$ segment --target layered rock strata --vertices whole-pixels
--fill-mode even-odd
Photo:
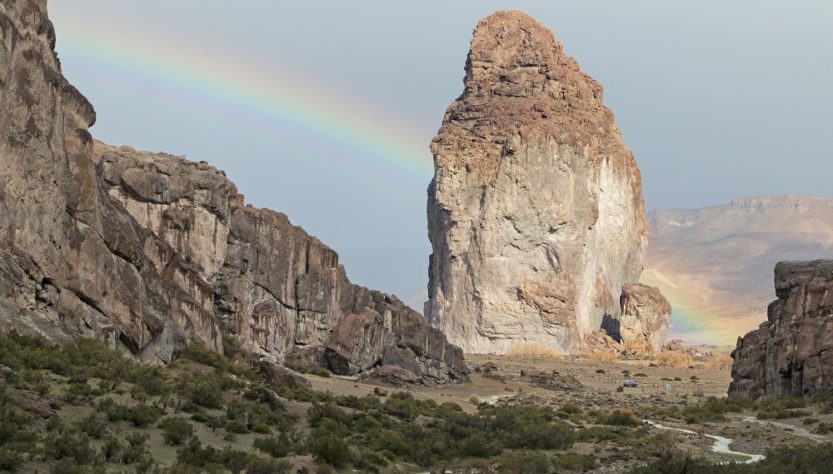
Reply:
[[[623,144],[612,113],[603,105],[601,85],[581,71],[549,31],[522,12],[499,12],[481,21],[475,29],[466,66],[463,94],[450,105],[431,147],[436,171],[428,191],[429,237],[433,247],[429,272],[429,298],[424,311],[431,322],[466,351],[501,353],[522,342],[531,341],[552,346],[569,353],[581,350],[583,340],[601,327],[603,317],[620,319],[620,296],[624,283],[638,283],[645,251],[647,235],[640,174],[632,154]]]
[[[395,298],[351,284],[334,251],[289,222],[284,214],[248,206],[224,173],[204,163],[194,163],[179,157],[111,147],[95,142],[88,130],[96,120],[93,106],[63,77],[54,48],[56,39],[53,26],[47,17],[45,1],[0,2],[0,217],[0,319],[3,325],[39,333],[60,342],[79,336],[94,337],[145,362],[169,363],[188,343],[199,342],[220,352],[224,337],[234,337],[243,348],[279,362],[326,367],[340,374],[356,374],[392,364],[424,381],[445,382],[464,379],[465,367],[460,349],[449,344],[439,330],[429,327],[421,316]]]
[[[732,381],[729,388],[729,395],[756,398],[766,395],[812,395],[833,390],[833,297],[833,260],[819,260],[806,262],[781,262],[775,266],[775,286],[777,299],[768,306],[767,319],[755,330],[738,339],[737,346],[733,352]]]

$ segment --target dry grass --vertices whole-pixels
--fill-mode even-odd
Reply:
[[[638,339],[626,341],[624,345],[625,351],[632,352],[639,355],[645,355],[652,354],[654,350],[649,341],[645,339],[639,338]]]
[[[617,361],[619,357],[617,353],[610,351],[599,351],[595,352],[587,353],[581,356],[583,360],[597,362],[613,362]]]
[[[720,352],[714,354],[705,361],[705,366],[710,369],[728,370],[732,367],[733,360],[729,354]]]
[[[557,360],[561,360],[565,357],[563,353],[557,349],[546,345],[534,342],[522,342],[510,348],[505,354],[507,358],[516,359],[536,359]]]
[[[688,354],[680,352],[670,351],[665,351],[654,354],[654,361],[658,366],[676,368],[687,368],[694,363],[694,359]]]

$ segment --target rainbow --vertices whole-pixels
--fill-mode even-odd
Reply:
[[[698,344],[706,344],[722,346],[728,345],[734,346],[738,338],[755,328],[766,319],[766,309],[764,303],[759,314],[738,315],[734,314],[727,314],[727,309],[718,305],[710,305],[697,294],[691,294],[683,285],[679,285],[670,280],[661,273],[652,269],[646,269],[642,275],[641,282],[659,288],[672,305],[672,316],[669,331],[669,339],[681,339],[687,343]]]
[[[246,129],[257,129],[265,137],[274,139],[275,131],[289,129],[304,142],[287,145],[292,148],[323,156],[333,165],[346,166],[383,179],[424,189],[432,173],[432,164],[427,141],[419,129],[402,118],[364,103],[355,103],[343,97],[326,96],[326,87],[318,87],[306,78],[296,78],[286,71],[277,71],[267,65],[244,61],[237,57],[191,50],[175,41],[161,41],[150,38],[140,44],[126,35],[102,36],[101,30],[84,30],[61,31],[57,47],[58,51],[92,64],[104,74],[138,77],[162,85],[171,97],[187,96],[213,105],[204,107],[238,117],[247,117]]]

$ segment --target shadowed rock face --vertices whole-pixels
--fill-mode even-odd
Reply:
[[[737,347],[733,353],[732,380],[729,390],[729,395],[756,398],[769,394],[810,395],[833,390],[833,301],[833,260],[818,260],[807,262],[781,262],[775,266],[775,286],[778,299],[769,305],[767,319],[759,328],[738,339]]]
[[[340,374],[357,374],[388,363],[404,367],[425,381],[446,382],[466,377],[461,349],[448,344],[441,332],[428,326],[422,317],[395,298],[350,284],[336,253],[276,212],[248,207],[232,182],[212,166],[165,154],[153,154],[95,143],[88,130],[96,120],[92,105],[62,76],[54,48],[54,28],[46,16],[45,1],[26,1],[0,3],[0,260],[0,321],[4,325],[37,332],[59,342],[80,336],[95,337],[146,362],[169,362],[190,342],[200,342],[219,352],[226,334],[237,339],[244,348],[275,360],[328,367]]]
[[[620,311],[619,299],[624,283],[639,281],[647,238],[640,174],[632,155],[623,144],[612,114],[603,104],[601,86],[585,74],[546,28],[521,12],[499,12],[479,22],[473,34],[462,95],[450,105],[432,145],[436,173],[428,191],[429,237],[433,246],[426,317],[467,352],[502,352],[523,341],[535,341],[570,352],[581,350],[584,338],[600,328],[604,315],[618,319]]]

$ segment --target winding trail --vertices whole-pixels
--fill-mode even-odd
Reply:
[[[796,426],[781,422],[768,420],[764,420],[751,416],[745,416],[740,419],[746,422],[748,422],[772,426],[782,429],[784,431],[794,435],[808,439],[820,444],[830,441],[828,437],[814,433],[802,427]]]
[[[703,434],[687,429],[670,427],[648,420],[644,420],[645,423],[657,429],[671,430],[694,436],[703,436],[714,441],[711,447],[711,451],[717,453],[722,454],[742,456],[747,458],[741,463],[749,464],[761,461],[766,458],[764,455],[740,452],[731,450],[730,445],[734,440],[717,435]],[[724,462],[723,464],[727,464],[730,462]]]

